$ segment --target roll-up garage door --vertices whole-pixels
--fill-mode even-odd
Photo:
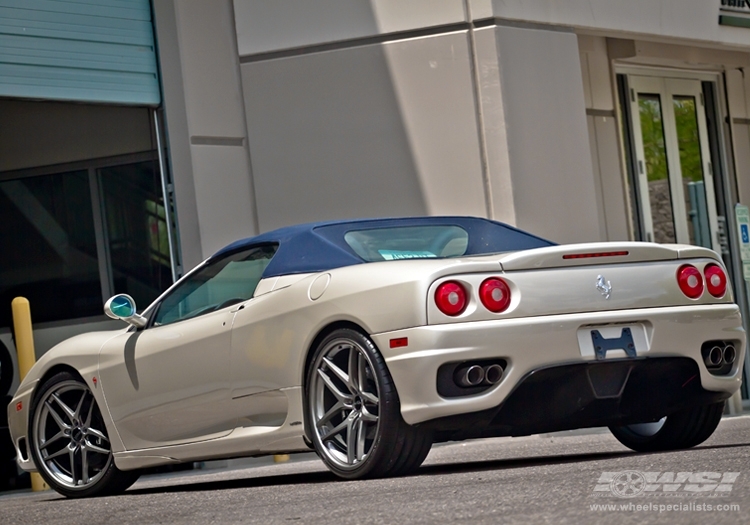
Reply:
[[[0,0],[0,96],[40,99],[147,105],[159,105],[160,98],[150,0]]]

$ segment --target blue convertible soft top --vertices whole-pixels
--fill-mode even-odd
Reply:
[[[356,253],[344,238],[350,232],[396,228],[435,226],[456,226],[468,233],[468,243],[463,255],[480,255],[529,249],[555,245],[553,243],[505,224],[487,219],[472,217],[416,217],[410,218],[369,219],[311,223],[282,228],[234,242],[212,255],[211,260],[226,254],[257,245],[278,244],[278,249],[263,273],[264,278],[291,274],[319,272],[335,268],[368,262]]]

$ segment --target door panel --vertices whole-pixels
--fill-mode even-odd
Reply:
[[[162,298],[150,317],[150,326],[144,330],[122,334],[109,341],[102,349],[100,360],[100,376],[113,420],[127,449],[136,449],[193,442],[226,435],[236,427],[237,418],[231,404],[232,373],[231,352],[232,326],[235,315],[253,295],[266,267],[276,251],[277,245],[263,244],[226,252],[220,256],[210,258],[183,278]]]
[[[129,450],[192,442],[227,435],[237,424],[230,407],[230,337],[234,308],[227,308],[189,320],[122,334],[112,339],[103,347],[100,357],[100,379],[113,420],[125,446]]]
[[[631,89],[630,99],[638,169],[637,180],[642,219],[647,240],[656,242],[693,244],[718,249],[718,226],[702,89],[700,81],[685,79],[650,77],[632,75],[627,78]]]
[[[247,302],[238,311],[234,320],[232,335],[232,401],[241,426],[280,426],[286,418],[288,408],[284,397],[278,396],[280,389],[299,386],[301,378],[299,366],[300,355],[306,335],[312,331],[312,320],[306,308],[310,302],[307,293],[307,287],[282,289],[258,296]]]

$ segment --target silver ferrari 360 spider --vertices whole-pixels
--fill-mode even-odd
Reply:
[[[402,475],[417,470],[435,442],[482,437],[511,436],[606,425],[621,443],[640,452],[692,447],[706,440],[719,424],[725,400],[740,388],[746,338],[723,264],[714,251],[693,246],[628,242],[558,245],[498,222],[466,216],[343,221],[289,227],[233,243],[198,265],[139,314],[131,297],[119,294],[108,301],[104,312],[129,324],[120,331],[89,333],[65,341],[42,356],[21,384],[9,407],[10,430],[21,469],[39,472],[51,487],[70,498],[123,492],[145,467],[193,461],[315,450],[331,472],[348,479]]]

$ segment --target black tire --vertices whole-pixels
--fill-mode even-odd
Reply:
[[[432,445],[432,434],[424,429],[406,424],[401,415],[398,395],[382,356],[371,340],[360,332],[350,329],[337,329],[322,340],[316,349],[307,372],[305,418],[315,450],[329,469],[343,479],[358,479],[402,475],[414,472],[422,464]]]
[[[422,429],[418,429],[405,423],[402,431],[406,435],[413,434],[405,439],[405,445],[398,462],[384,475],[388,476],[398,476],[411,474],[419,468],[429,453],[433,443],[433,438],[432,433]],[[411,447],[407,448],[408,443],[411,443]]]
[[[38,471],[49,486],[66,497],[75,498],[121,494],[139,478],[139,471],[120,471],[115,465],[106,427],[93,395],[87,385],[77,376],[68,372],[61,372],[47,379],[36,392],[32,404],[29,421],[29,435],[31,452]]]
[[[720,422],[724,409],[725,401],[713,404],[695,407],[677,412],[663,418],[663,423],[660,428],[649,431],[645,429],[640,425],[632,425],[617,427],[609,427],[615,438],[627,447],[639,452],[651,452],[684,449],[693,447],[703,442],[711,436]]]

